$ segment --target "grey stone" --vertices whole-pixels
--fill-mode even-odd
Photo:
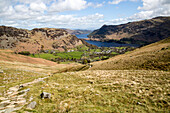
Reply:
[[[25,93],[30,91],[30,88],[23,90],[18,93],[22,94],[20,93]]]
[[[11,107],[11,108],[6,109],[4,113],[10,113],[14,111],[14,108]]]
[[[30,103],[27,107],[27,109],[34,109],[37,103],[34,101]]]
[[[0,73],[4,73],[3,70],[0,70]]]
[[[40,95],[42,99],[46,98],[50,99],[51,98],[51,94],[46,92],[42,92]]]

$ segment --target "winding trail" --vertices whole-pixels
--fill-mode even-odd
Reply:
[[[21,88],[18,84],[17,86],[11,87],[8,89],[4,95],[4,97],[0,97],[0,113],[10,113],[14,111],[19,110],[25,105],[28,104],[28,103],[24,97],[25,97],[27,93],[30,89],[23,89],[22,91],[22,86]],[[30,86],[35,83],[37,83],[44,80],[45,79],[49,77],[50,76],[45,77],[36,79],[31,82],[26,83],[22,84],[23,87]]]

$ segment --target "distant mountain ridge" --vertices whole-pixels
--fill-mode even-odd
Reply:
[[[124,43],[141,44],[147,44],[159,41],[160,40],[164,39],[170,36],[170,17],[156,17],[156,18],[145,20],[134,22],[130,22],[126,24],[116,25],[104,25],[99,29],[95,30],[87,36],[90,38],[88,40],[107,41],[116,41],[120,43]]]
[[[28,51],[32,53],[36,53],[41,51],[42,49],[47,50],[52,50],[56,49],[60,51],[64,51],[66,49],[73,48],[79,45],[83,44],[82,41],[75,36],[70,34],[66,31],[62,29],[50,28],[37,28],[30,30],[14,28],[15,27],[0,26],[0,48],[3,49],[11,49],[15,51],[16,52],[24,51]]]
[[[64,27],[64,31],[65,30],[69,33],[73,35],[86,34],[88,34],[92,32],[91,30],[86,30],[76,29],[78,30],[66,29]]]

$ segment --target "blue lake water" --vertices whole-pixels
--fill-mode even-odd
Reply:
[[[135,44],[121,44],[113,42],[106,42],[94,41],[86,40],[86,42],[97,46],[100,47],[123,47],[127,46],[134,47],[139,47],[139,45]],[[79,39],[88,38],[87,35],[89,34],[79,34],[81,35],[76,35]]]

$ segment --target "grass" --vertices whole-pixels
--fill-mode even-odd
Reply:
[[[137,112],[143,112],[141,113],[150,112],[154,113],[159,112],[169,112],[169,101],[168,96],[169,90],[168,86],[170,74],[169,72],[157,71],[144,71],[140,70],[134,71],[123,70],[107,71],[96,71],[86,71],[74,72],[60,73],[56,74],[40,83],[35,84],[34,87],[28,87],[31,89],[28,93],[27,98],[28,99],[32,96],[37,103],[36,108],[30,112],[39,112],[43,113],[50,112],[116,112]],[[48,92],[52,94],[51,99],[40,99],[40,93],[43,91]],[[23,109],[17,112],[23,112],[28,110],[25,107]]]
[[[35,79],[42,77],[44,77],[50,75],[50,74],[62,69],[69,66],[73,66],[77,64],[63,64],[52,66],[48,66],[40,64],[36,64],[24,63],[19,62],[1,61],[0,59],[0,70],[4,72],[2,73],[0,73],[0,95],[4,95],[2,94],[10,87],[18,85],[32,81]]]
[[[79,51],[85,51],[89,49],[90,48],[84,45],[79,45],[81,46],[77,46],[76,49]]]
[[[69,59],[73,58],[80,59],[83,53],[84,52],[78,51],[75,51],[71,52],[60,52],[55,54],[55,55],[48,53],[44,53],[32,55],[32,54],[29,56],[37,58],[42,58],[48,60],[49,60],[57,58],[61,58],[68,59],[69,57]]]
[[[32,54],[29,56],[37,58],[42,58],[48,60],[57,58],[57,56],[52,55],[54,54],[46,53],[43,53],[39,54],[32,55]]]
[[[31,70],[30,67],[32,66],[27,66],[21,65],[26,68],[25,69],[21,68],[17,68],[18,65],[22,66],[18,63],[17,67],[16,64],[12,64],[5,62],[0,62],[0,68],[1,66],[0,70],[3,70],[3,73],[0,73],[0,93],[2,93],[3,95],[4,91],[5,91],[10,87],[25,83],[31,81],[32,81],[37,78],[43,77],[48,75],[50,71],[47,70],[49,69],[44,70],[43,68],[39,69],[41,68],[34,66],[33,65]],[[16,69],[15,67],[16,65]],[[35,71],[36,70],[38,71]]]
[[[67,58],[65,59],[69,58],[73,58],[80,59],[83,53],[83,52],[78,51],[75,51],[71,52],[67,52],[57,53],[56,56],[58,56],[62,58]]]
[[[115,54],[113,55],[119,54],[117,52],[113,52],[110,54]]]

